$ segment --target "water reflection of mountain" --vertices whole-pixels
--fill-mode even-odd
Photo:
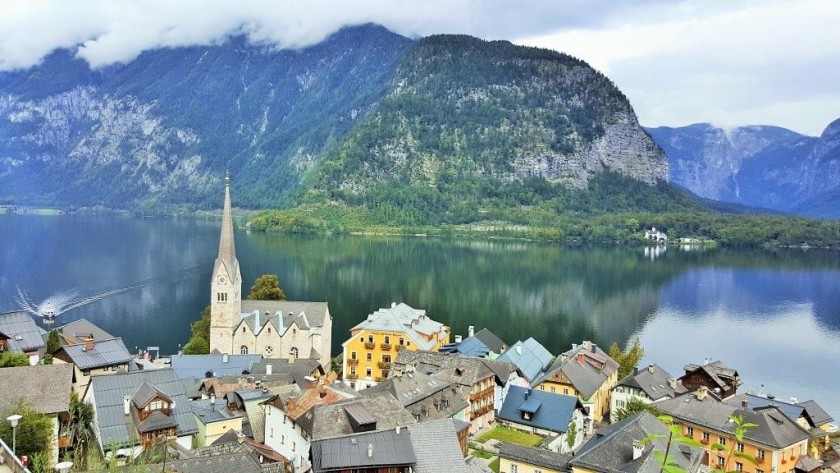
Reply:
[[[814,316],[823,327],[836,331],[840,329],[840,300],[837,296],[840,291],[840,278],[837,271],[813,270],[786,270],[781,268],[759,269],[746,269],[707,267],[689,271],[679,276],[662,290],[662,304],[692,315],[704,314],[717,309],[722,309],[734,315],[772,317],[785,314],[788,306],[798,304],[811,304]]]

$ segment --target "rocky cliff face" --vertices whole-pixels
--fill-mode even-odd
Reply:
[[[706,124],[698,124],[677,128],[664,127],[647,129],[649,133],[668,155],[672,181],[703,197],[810,216],[834,217],[840,210],[832,211],[831,206],[839,207],[840,169],[839,155],[840,124],[839,120],[828,126],[820,138],[805,136],[783,128],[768,126],[751,126],[725,130]]]

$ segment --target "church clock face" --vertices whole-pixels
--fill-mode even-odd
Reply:
[[[224,276],[220,276],[218,280],[219,280],[219,283],[224,284],[226,282],[226,278]]]

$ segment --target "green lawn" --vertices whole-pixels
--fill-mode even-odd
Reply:
[[[487,459],[488,459],[494,456],[492,453],[483,451],[481,450],[473,450],[472,452],[473,456],[480,458]]]
[[[502,426],[496,426],[491,430],[479,437],[478,441],[483,443],[488,440],[493,439],[523,446],[537,446],[542,442],[543,438],[537,435],[527,433]]]
[[[500,467],[500,459],[496,458],[488,465],[491,470],[495,473],[499,473]]]

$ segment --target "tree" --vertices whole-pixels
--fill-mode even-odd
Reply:
[[[61,344],[58,332],[55,328],[49,332],[46,348],[46,353],[52,355],[61,348]]]
[[[202,312],[200,318],[191,324],[191,337],[182,349],[182,354],[208,354],[210,351],[209,337],[210,338],[211,307],[207,306]]]
[[[641,345],[638,337],[633,340],[633,341],[631,346],[624,351],[621,350],[615,342],[609,347],[609,356],[619,363],[618,378],[620,380],[634,371],[644,354],[644,349]]]
[[[17,414],[22,416],[16,428],[15,434],[16,442],[16,453],[18,457],[26,455],[33,459],[36,455],[49,457],[51,453],[51,446],[53,429],[50,417],[35,410],[30,404],[19,400],[13,404],[0,415],[4,419],[11,414]],[[0,422],[0,436],[8,445],[12,446],[13,436],[12,428],[9,422]],[[48,460],[45,464],[51,464]]]
[[[251,300],[285,300],[285,295],[279,284],[279,280],[277,274],[264,274],[257,279],[251,289],[247,298]]]
[[[14,352],[8,351],[4,351],[0,356],[0,368],[11,367],[22,367],[30,365],[29,357],[21,353]]]
[[[651,405],[636,397],[632,397],[624,406],[616,411],[615,416],[615,420],[616,422],[645,410],[649,411],[653,416],[658,416],[662,413]]]
[[[566,434],[567,436],[566,440],[568,448],[571,450],[574,447],[577,435],[577,425],[573,419],[570,423]]]

